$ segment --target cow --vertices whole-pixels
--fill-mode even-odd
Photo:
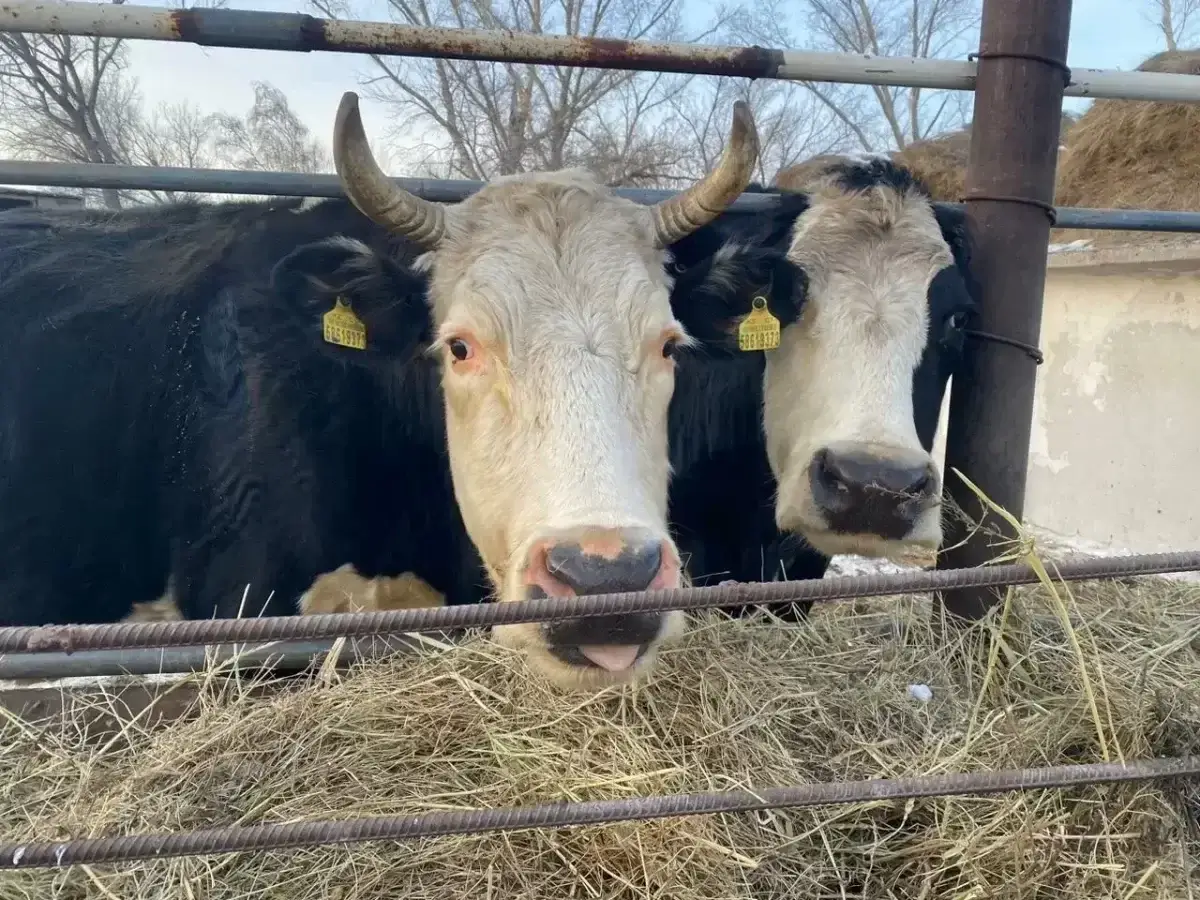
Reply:
[[[680,354],[669,418],[670,459],[669,518],[692,584],[816,579],[824,575],[833,554],[905,559],[912,551],[935,550],[941,543],[940,476],[930,455],[947,383],[964,358],[966,325],[974,315],[979,291],[971,270],[971,245],[962,211],[933,206],[928,189],[909,169],[882,156],[823,156],[779,173],[774,189],[751,183],[746,191],[778,196],[778,206],[749,216],[727,211],[671,246],[672,304],[679,316],[687,316],[701,340]],[[739,351],[735,331],[757,296],[765,297],[782,330],[778,350]],[[802,618],[810,603],[768,605],[782,618]],[[358,586],[365,597],[379,588]]]
[[[447,207],[418,198],[388,180],[373,159],[352,92],[339,105],[334,132],[334,161],[348,201],[188,205],[69,223],[59,216],[17,248],[24,261],[5,268],[0,297],[9,327],[0,339],[0,440],[5,476],[0,486],[0,623],[111,621],[163,593],[167,580],[185,617],[289,612],[316,576],[349,563],[366,577],[410,571],[439,587],[451,603],[474,594],[466,561],[476,552],[488,586],[500,601],[679,585],[682,566],[666,520],[668,476],[667,416],[678,356],[705,327],[673,315],[665,248],[710,221],[747,185],[757,159],[757,136],[748,106],[735,103],[729,145],[714,170],[684,192],[648,207],[621,198],[582,170],[499,177],[459,204]],[[683,626],[680,612],[663,612],[498,626],[496,640],[525,652],[535,668],[565,686],[598,687],[627,680],[650,667],[660,644]]]
[[[779,206],[751,217],[726,213],[672,246],[676,309],[699,304],[744,315],[753,296],[763,296],[780,323],[779,347],[765,352],[741,353],[732,348],[713,359],[711,340],[682,361],[671,409],[671,521],[695,582],[796,580],[822,577],[833,554],[899,558],[941,545],[941,479],[931,453],[947,382],[963,361],[967,325],[975,314],[979,289],[971,270],[971,243],[962,211],[932,205],[929,191],[908,169],[884,157],[824,156],[780,173],[772,190],[753,184],[747,190],[777,195]],[[803,617],[810,604],[772,604],[772,611],[786,618]]]

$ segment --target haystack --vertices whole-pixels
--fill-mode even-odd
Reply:
[[[961,129],[944,133],[935,137],[911,143],[903,149],[892,154],[895,160],[909,168],[927,185],[936,201],[945,202],[959,202],[965,194],[967,168],[969,163],[970,125]],[[1065,139],[1077,121],[1071,113],[1063,113],[1060,125],[1060,140]]]
[[[965,193],[965,180],[969,155],[970,127],[906,145],[904,149],[893,154],[893,159],[907,167],[923,181],[930,190],[934,200],[945,202],[959,202]]]
[[[957,663],[929,626],[929,598],[900,598],[861,609],[831,602],[805,626],[703,617],[650,684],[585,697],[560,694],[529,678],[521,660],[484,639],[322,676],[297,689],[264,697],[209,679],[198,718],[154,731],[132,729],[100,748],[72,724],[41,731],[10,722],[0,727],[0,835],[38,839],[490,806],[1029,766],[1200,752],[1200,587],[1160,580],[1080,586],[1058,604],[1046,590],[1021,590],[1004,618],[974,626],[1007,663]],[[1006,900],[1185,899],[1197,870],[1197,792],[1166,785],[1142,784],[732,815],[96,867],[0,874],[0,898],[28,900],[371,900],[467,898],[723,900],[845,897]]]
[[[1110,208],[1140,208],[1175,211],[1200,211],[1200,105],[1108,100],[1097,100],[1072,129],[1059,165],[1056,196],[1057,205]],[[1200,75],[1200,50],[1159,53],[1138,66],[1138,71]],[[1052,240],[1058,241],[1086,237],[1126,242],[1132,238],[1129,234],[1108,235],[1059,232]]]

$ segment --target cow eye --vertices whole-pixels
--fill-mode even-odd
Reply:
[[[669,338],[665,340],[662,349],[662,354],[663,358],[668,359],[674,358],[678,350],[678,339],[674,338]]]
[[[948,325],[954,329],[961,329],[966,325],[967,319],[967,313],[960,311],[955,313],[950,318]]]
[[[467,342],[459,338],[454,338],[449,341],[447,346],[453,357],[458,361],[466,361],[471,355],[471,347]]]

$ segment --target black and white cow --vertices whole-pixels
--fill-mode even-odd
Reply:
[[[707,306],[702,322],[717,322],[722,306],[730,317],[744,315],[753,296],[764,296],[783,327],[777,350],[742,354],[732,347],[712,359],[712,340],[682,361],[671,411],[672,458],[671,517],[694,582],[791,580],[822,577],[832,554],[897,557],[914,548],[934,548],[941,542],[941,479],[930,453],[948,380],[963,359],[965,327],[975,310],[976,289],[964,214],[932,205],[928,191],[908,170],[885,158],[823,157],[780,175],[779,207],[750,217],[729,212],[672,246],[675,308]],[[780,604],[776,613],[805,612]]]
[[[50,217],[38,238],[25,220],[0,228],[0,256],[9,246],[21,259],[1,264],[0,301],[7,321],[0,346],[0,624],[113,620],[171,588],[185,616],[236,615],[249,582],[244,611],[286,613],[316,576],[350,561],[365,575],[414,571],[453,595],[471,593],[463,559],[472,543],[498,600],[678,585],[681,565],[666,519],[668,474],[667,417],[678,351],[695,341],[671,309],[665,248],[710,220],[745,188],[757,159],[757,138],[748,107],[736,104],[729,147],[714,171],[682,194],[648,208],[620,198],[582,171],[501,177],[453,207],[430,203],[401,190],[385,177],[371,155],[352,93],[339,107],[333,148],[339,175],[352,202],[189,205],[111,216]],[[525,650],[536,667],[567,684],[603,686],[643,670],[684,618],[669,612],[497,627],[496,638]]]

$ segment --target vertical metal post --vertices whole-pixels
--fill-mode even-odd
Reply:
[[[968,226],[975,243],[974,274],[982,290],[977,329],[1036,346],[1039,339],[1063,94],[1070,75],[1066,67],[1072,0],[984,0],[974,111],[971,133],[966,202]],[[1023,513],[1037,365],[1025,351],[1002,343],[972,340],[963,370],[954,376],[946,445],[946,487],[949,495],[976,523],[985,517],[975,494],[950,469],[958,468],[990,498],[1019,519]],[[939,568],[978,566],[995,557],[996,551],[981,531],[969,539],[963,525],[947,520],[946,551],[938,557]],[[980,618],[1000,597],[992,589],[964,589],[946,593],[939,599],[948,613],[970,619]],[[995,515],[988,515],[987,527],[1002,526]]]

